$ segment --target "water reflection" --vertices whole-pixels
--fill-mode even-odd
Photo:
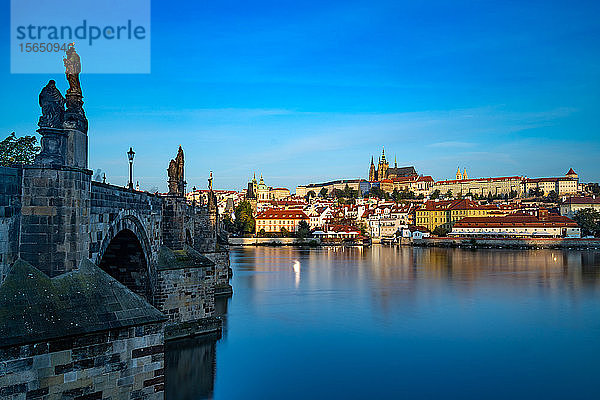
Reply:
[[[582,399],[593,390],[594,366],[600,352],[600,251],[479,249],[473,250],[374,246],[370,248],[337,247],[314,249],[283,247],[236,248],[232,250],[234,298],[219,300],[215,307],[224,320],[223,339],[216,341],[183,341],[167,348],[166,399],[209,398],[393,398],[401,397],[416,398],[518,398],[523,397],[574,398],[571,389],[575,383]],[[548,372],[561,376],[561,380],[547,381]],[[311,385],[297,385],[299,376]]]
[[[204,337],[190,338],[167,342],[165,353],[165,390],[167,399],[173,399],[190,400],[212,398],[213,394],[216,365],[216,340],[219,338],[214,335]]]
[[[295,283],[296,289],[299,285],[300,281],[300,273],[301,265],[299,261],[294,259],[292,267],[294,273],[295,279]]]
[[[216,334],[170,341],[165,344],[165,394],[167,400],[188,400],[209,399],[213,398],[214,385],[216,368],[216,344],[219,339],[227,336],[227,311],[230,297],[220,296],[215,299],[215,312],[223,321],[222,337]]]

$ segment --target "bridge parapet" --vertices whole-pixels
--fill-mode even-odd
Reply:
[[[0,166],[0,284],[4,281],[9,270],[10,265],[15,262],[18,257],[19,228],[20,224],[22,181],[22,168],[18,167],[14,168],[4,167]]]

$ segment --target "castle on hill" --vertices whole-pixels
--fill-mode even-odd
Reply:
[[[396,156],[394,162],[394,167],[390,168],[385,155],[385,148],[382,149],[382,154],[379,158],[378,164],[376,169],[374,162],[374,158],[372,156],[369,172],[369,181],[379,181],[397,178],[416,176],[418,176],[414,166],[402,167],[397,167]]]

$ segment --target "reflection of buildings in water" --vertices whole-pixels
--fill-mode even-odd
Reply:
[[[530,250],[484,249],[471,250],[442,248],[415,248],[415,257],[418,265],[419,279],[449,279],[464,286],[484,279],[499,284],[505,284],[507,280],[512,284],[520,284],[552,287],[557,284],[567,284],[575,286],[585,283],[596,283],[600,272],[598,260],[591,256],[588,251],[570,250],[548,250],[544,249]],[[585,277],[582,273],[583,263],[595,265]]]
[[[594,281],[598,280],[600,273],[600,251],[591,250],[587,251],[580,252],[581,266],[582,281]]]
[[[260,247],[245,247],[237,249],[233,252],[235,265],[240,272],[249,271],[254,273],[235,282],[252,291],[248,293],[258,293],[274,285],[279,287],[284,286],[288,283],[295,287],[295,282],[301,278],[301,274],[297,273],[294,268],[294,260],[303,265],[303,261],[310,250],[286,246],[280,247],[258,246]]]
[[[308,249],[289,247],[261,247],[241,249],[245,270],[255,272],[244,279],[253,297],[266,296],[264,290],[274,287],[307,291],[313,290],[327,301],[327,296],[338,296],[340,292],[365,290],[372,294],[377,308],[395,313],[398,309],[409,312],[420,304],[419,299],[454,290],[469,292],[501,289],[507,293],[524,288],[553,290],[559,286],[575,294],[580,286],[598,285],[600,275],[600,252],[596,250],[535,250],[430,248],[376,245],[369,248],[336,246]],[[302,268],[295,272],[293,266],[296,259]]]
[[[386,314],[401,310],[404,314],[416,310],[417,298],[417,283],[415,279],[416,275],[413,248],[401,246],[389,246],[377,245],[368,249],[366,253],[367,259],[364,264],[365,275],[368,275],[373,296],[379,308]]]
[[[214,383],[216,367],[216,334],[204,337],[190,338],[167,342],[165,352],[165,399],[190,400],[213,398]]]
[[[553,290],[560,287],[575,294],[580,286],[599,285],[600,269],[600,251],[560,250],[528,250],[484,249],[470,250],[464,249],[374,246],[366,252],[369,278],[375,281],[370,287],[378,306],[385,311],[391,308],[405,311],[417,305],[417,296],[430,296],[434,293],[449,290],[472,291],[476,289],[496,287],[507,289],[515,289],[525,286],[535,290],[542,289]]]

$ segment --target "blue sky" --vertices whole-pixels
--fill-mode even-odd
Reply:
[[[470,176],[526,175],[531,177],[563,175],[572,166],[584,181],[600,181],[600,121],[600,3],[596,1],[368,1],[152,2],[152,74],[142,75],[82,74],[81,78],[89,126],[89,168],[104,170],[110,183],[126,184],[127,176],[126,152],[131,145],[136,150],[135,173],[143,189],[166,189],[166,167],[181,143],[185,150],[188,186],[206,187],[208,172],[213,169],[216,188],[242,189],[253,172],[263,173],[268,185],[289,187],[326,179],[366,177],[371,156],[380,154],[383,144],[389,160],[396,156],[400,165],[414,165],[419,172],[440,179],[453,177],[457,167],[467,167]],[[2,13],[0,80],[2,87],[0,133],[33,134],[40,113],[36,95],[51,77],[64,92],[68,86],[63,75],[10,75],[9,50],[9,4],[4,1]]]

